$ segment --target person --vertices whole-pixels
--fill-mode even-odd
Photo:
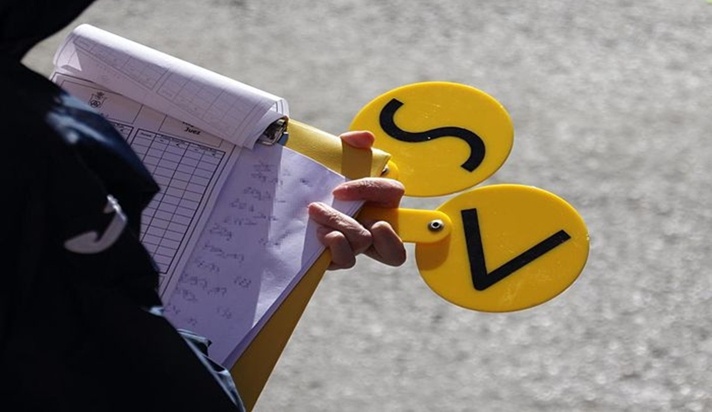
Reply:
[[[162,315],[162,303],[157,292],[158,277],[153,260],[139,241],[140,213],[159,188],[123,138],[99,114],[20,62],[24,54],[38,42],[67,25],[87,8],[93,0],[5,0],[0,7],[0,90],[2,97],[3,148],[0,152],[3,198],[0,206],[3,285],[0,289],[0,399],[4,410],[71,410],[75,411],[152,410],[234,411],[244,409],[229,372],[209,359],[208,341],[187,331],[177,331]],[[404,263],[406,250],[395,232],[386,222],[360,222],[321,203],[310,204],[308,214],[320,225],[319,239],[331,250],[333,270],[351,267],[360,253],[394,266]],[[404,192],[399,182],[378,178],[353,180],[335,189],[337,199],[362,199],[384,207],[397,207]],[[341,135],[345,143],[366,149],[373,144],[373,135],[367,132],[352,132]],[[82,242],[69,242],[80,237]]]

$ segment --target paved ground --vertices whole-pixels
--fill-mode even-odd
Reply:
[[[427,80],[448,80],[468,84],[489,92],[508,108],[515,124],[515,146],[508,162],[488,183],[515,182],[539,186],[563,196],[581,212],[591,232],[592,254],[580,281],[553,302],[525,312],[498,315],[469,312],[448,304],[432,293],[420,279],[412,260],[397,270],[362,260],[354,270],[330,273],[319,288],[257,406],[257,411],[580,411],[712,411],[712,278],[707,270],[712,263],[712,179],[708,174],[712,158],[712,6],[703,0],[496,1],[414,1],[342,0],[322,3],[232,0],[176,1],[101,0],[77,21],[88,22],[287,98],[295,118],[334,133],[345,130],[358,109],[376,95],[403,84]],[[26,60],[32,66],[49,73],[51,56],[60,39],[56,37],[39,46]],[[444,200],[407,199],[406,205],[430,209]]]

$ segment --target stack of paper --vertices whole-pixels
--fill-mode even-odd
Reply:
[[[68,91],[97,109],[120,131],[159,183],[161,191],[144,212],[141,239],[160,267],[161,284],[160,291],[166,305],[166,315],[177,327],[191,330],[212,340],[211,356],[225,366],[232,365],[252,339],[324,249],[315,237],[316,227],[307,216],[307,204],[316,201],[325,202],[352,216],[361,207],[360,202],[335,202],[330,191],[346,178],[308,158],[281,145],[266,146],[254,143],[267,126],[288,114],[287,104],[283,99],[88,25],[82,25],[72,32],[57,51],[52,79]]]

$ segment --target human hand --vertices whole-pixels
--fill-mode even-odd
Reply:
[[[382,221],[360,221],[338,211],[323,203],[311,203],[308,209],[310,217],[321,226],[316,230],[320,242],[330,250],[332,259],[329,270],[352,268],[356,262],[356,256],[362,253],[378,261],[391,266],[400,266],[405,262],[406,252],[403,243],[389,223]],[[345,200],[364,200],[369,205],[387,208],[397,208],[404,193],[404,186],[396,180],[383,178],[362,178],[343,183],[334,189],[333,194],[336,199]],[[374,140],[373,134],[365,131],[346,132],[340,136],[345,143],[357,148],[367,149],[372,147]]]

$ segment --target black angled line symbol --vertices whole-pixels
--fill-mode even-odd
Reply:
[[[487,270],[477,212],[477,209],[468,209],[461,211],[473,284],[476,291],[483,291],[540,257],[571,238],[564,230],[560,230],[527,250],[488,274]]]

